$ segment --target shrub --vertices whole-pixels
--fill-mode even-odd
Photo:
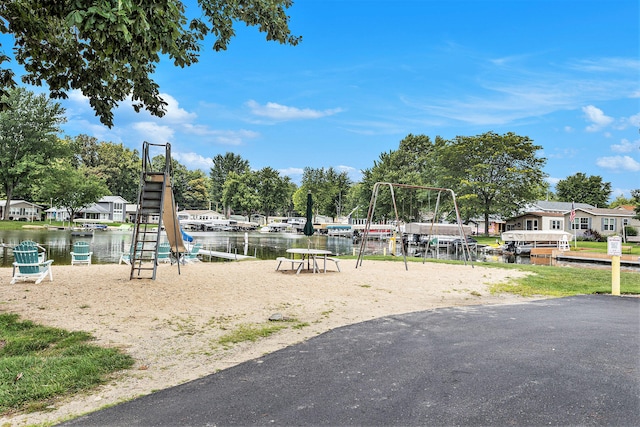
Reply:
[[[604,241],[602,235],[597,231],[592,229],[588,229],[584,234],[584,240],[591,241],[595,241],[600,242]]]

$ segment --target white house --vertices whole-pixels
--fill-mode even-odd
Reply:
[[[590,230],[598,233],[603,236],[617,235],[624,236],[624,227],[629,226],[633,227],[640,233],[640,220],[635,218],[635,212],[627,209],[587,208],[576,208],[574,222],[570,221],[571,212],[570,210],[564,214],[564,218],[566,226],[566,230],[576,234],[577,237],[585,236]]]
[[[565,218],[566,213],[571,211],[572,207],[578,209],[595,209],[595,207],[589,204],[583,203],[548,201],[540,200],[526,206],[520,214],[508,219],[505,226],[505,231],[520,230],[540,231],[559,230],[564,230],[569,231],[568,223],[566,223]]]
[[[220,220],[225,219],[224,215],[213,210],[182,210],[177,213],[178,219],[180,220],[203,221],[208,222],[206,221]]]
[[[95,222],[125,222],[126,218],[126,213],[125,208],[128,202],[123,198],[119,196],[105,196],[96,203],[88,207],[77,211],[75,220],[85,220]],[[54,207],[46,210],[47,219],[62,221],[69,221],[69,212],[64,208],[58,207]]]
[[[34,221],[40,221],[43,213],[43,207],[24,200],[12,200],[9,205],[9,220]],[[0,200],[0,218],[4,217],[4,213],[6,208],[7,202],[6,200]]]

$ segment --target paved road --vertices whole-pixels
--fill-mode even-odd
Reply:
[[[383,318],[334,330],[305,342],[186,384],[159,392],[73,420],[64,425],[98,426],[319,425],[400,425],[404,426],[465,425],[501,426],[546,425],[599,425],[640,426],[640,298],[594,295],[573,297],[513,305],[449,308]]]

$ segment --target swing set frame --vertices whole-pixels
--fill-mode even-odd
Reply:
[[[434,214],[432,218],[430,234],[433,229],[439,206],[441,193],[445,192],[451,195],[456,216],[456,220],[462,240],[462,249],[464,264],[466,265],[468,260],[473,269],[473,263],[471,259],[471,254],[466,235],[465,235],[463,226],[454,191],[452,189],[435,187],[395,183],[385,182],[375,182],[373,188],[366,221],[361,240],[359,252],[356,264],[356,268],[362,265],[364,251],[367,240],[369,234],[379,192],[381,187],[388,187],[390,191],[396,220],[396,225],[400,223],[395,195],[394,188],[398,188],[418,190],[438,191],[438,195]],[[403,257],[406,271],[408,269],[407,257],[405,245],[401,243]],[[426,260],[428,245],[424,252],[423,264]]]

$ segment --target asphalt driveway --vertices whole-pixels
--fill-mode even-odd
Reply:
[[[479,306],[439,309],[383,318],[337,329],[304,342],[206,377],[72,420],[64,425],[93,426],[326,425],[400,425],[404,426],[465,425],[501,426],[546,425],[601,425],[640,426],[640,298],[593,295],[540,301],[513,305]]]

